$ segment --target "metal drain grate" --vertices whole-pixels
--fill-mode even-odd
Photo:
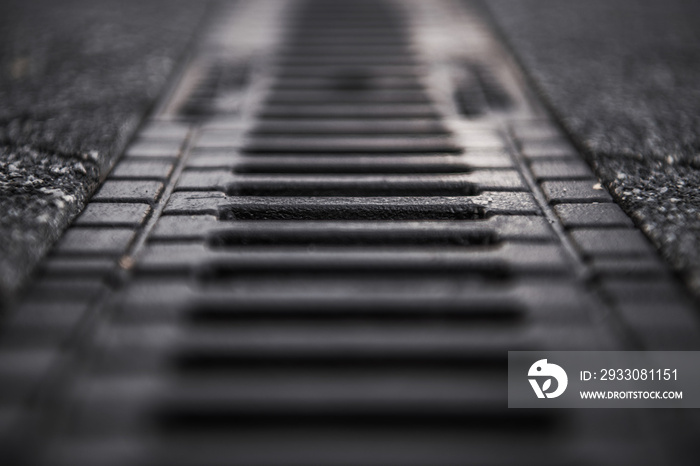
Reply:
[[[47,464],[306,465],[620,464],[660,464],[668,453],[664,435],[648,427],[650,417],[639,413],[507,410],[506,405],[506,351],[520,349],[606,349],[658,344],[668,334],[679,344],[697,342],[697,330],[683,319],[689,315],[662,266],[625,216],[595,184],[592,174],[529,95],[477,13],[453,2],[331,1],[240,2],[234,10],[228,5],[198,53],[184,79],[173,100],[140,134],[98,195],[45,264],[44,275],[7,330],[8,358],[27,355],[29,373],[8,390],[18,396],[43,379],[28,413],[12,413],[15,424],[51,426],[17,445],[21,455]],[[649,321],[609,317],[622,295],[645,286],[634,280],[640,270],[666,285],[676,310],[665,315],[656,340],[643,340]],[[61,344],[68,362],[55,361]],[[626,247],[604,249],[617,241]]]

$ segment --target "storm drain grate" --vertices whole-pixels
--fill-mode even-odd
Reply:
[[[355,464],[398,465],[523,464],[659,464],[663,436],[652,437],[635,413],[507,410],[506,351],[520,349],[609,349],[669,343],[692,344],[698,332],[684,320],[687,310],[655,256],[545,114],[538,108],[475,11],[452,2],[324,1],[299,2],[244,2],[223,8],[219,23],[193,62],[206,70],[178,111],[156,116],[126,153],[113,174],[44,265],[44,275],[9,327],[10,357],[30,353],[29,374],[6,392],[19,397],[32,380],[46,380],[49,365],[57,391],[38,389],[34,408],[56,428],[42,433],[41,444],[50,446],[41,459],[46,464]],[[638,271],[662,284],[677,308],[660,319],[646,311],[631,318],[618,297],[645,290]],[[71,362],[58,365],[55,348],[61,346]],[[650,326],[668,331],[644,340]],[[231,67],[234,59],[251,65]],[[606,317],[614,308],[619,320]]]

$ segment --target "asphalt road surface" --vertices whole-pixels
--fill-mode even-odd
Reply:
[[[698,27],[700,5],[692,1],[577,1],[529,0],[516,2],[493,0],[488,2],[503,35],[515,52],[541,94],[586,155],[617,200],[661,251],[666,259],[681,273],[696,295],[700,294],[700,154],[700,91],[697,84],[700,73],[700,31]]]
[[[0,300],[5,303],[13,298],[32,270],[69,223],[81,210],[162,90],[184,54],[204,16],[207,2],[167,1],[91,1],[71,0],[63,2],[9,0],[0,5],[0,170],[0,229],[3,240],[0,244]]]

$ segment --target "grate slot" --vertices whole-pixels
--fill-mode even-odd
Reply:
[[[379,135],[383,137],[389,137],[397,135],[428,136],[447,136],[451,134],[440,120],[382,120],[369,122],[365,120],[336,120],[332,121],[322,120],[301,121],[297,120],[264,120],[256,123],[248,134],[255,135],[277,136],[281,135],[308,136],[322,136],[353,135],[357,136],[370,135]]]
[[[475,65],[473,68],[485,97],[491,109],[500,111],[507,110],[513,106],[513,100],[509,94],[500,82],[498,78],[494,75],[490,69],[483,65]]]
[[[465,86],[455,91],[455,99],[459,112],[466,117],[471,118],[479,117],[486,112],[487,106],[484,98],[482,94],[476,90]]]
[[[270,87],[270,91],[275,92],[285,90],[295,90],[304,89],[308,90],[329,89],[337,89],[343,87],[335,84],[326,77],[310,76],[278,76],[274,77]],[[385,89],[390,90],[424,90],[425,88],[420,76],[371,76],[367,80],[371,82],[372,89],[377,90]],[[351,90],[358,87],[353,85],[352,80],[349,87]]]
[[[212,263],[204,266],[197,271],[196,275],[199,281],[213,283],[230,281],[239,278],[273,280],[295,279],[300,280],[313,280],[321,283],[325,280],[334,281],[340,279],[347,280],[349,284],[355,279],[370,280],[380,279],[388,275],[398,278],[417,277],[431,272],[435,277],[444,276],[451,276],[465,279],[479,277],[500,280],[513,276],[505,264],[489,264],[468,262],[446,266],[432,263],[428,260],[418,262],[392,261],[388,260],[384,261],[361,263],[339,259],[336,264],[329,255],[328,261],[316,260],[301,260],[297,263],[291,264],[282,262],[275,265],[268,265]]]
[[[420,58],[410,43],[403,44],[392,46],[382,46],[374,45],[364,46],[360,45],[330,44],[315,43],[302,46],[298,46],[292,47],[287,44],[281,46],[276,55],[279,58],[291,59],[296,57],[300,58],[317,57],[383,57],[402,56]]]
[[[246,175],[240,177],[233,183],[229,184],[227,191],[228,195],[251,196],[352,196],[356,197],[369,196],[468,196],[477,194],[478,188],[463,175],[426,175],[422,176],[406,175],[389,176],[371,175],[360,176],[334,175],[317,176],[308,175],[284,176]]]
[[[293,57],[277,57],[274,64],[281,69],[287,69],[291,67],[306,67],[327,66],[331,67],[342,66],[375,66],[379,65],[395,67],[408,67],[415,66],[416,61],[415,58],[400,53],[390,56],[383,55],[375,56],[370,55],[364,56],[335,54],[304,56],[300,55]]]
[[[576,340],[592,336],[591,328],[581,328],[578,321],[561,324],[528,326],[519,325],[513,320],[499,321],[459,319],[455,322],[437,320],[423,327],[421,320],[401,322],[381,319],[365,326],[348,323],[348,327],[332,323],[330,315],[327,321],[299,320],[292,324],[283,319],[278,324],[276,318],[233,322],[222,325],[218,323],[204,324],[182,327],[182,321],[167,325],[131,325],[117,326],[109,339],[100,344],[105,350],[102,367],[104,373],[135,373],[132,369],[152,370],[175,354],[201,353],[272,359],[321,358],[332,354],[341,359],[361,356],[382,358],[401,356],[406,362],[416,358],[446,358],[452,360],[497,360],[503,358],[508,350],[519,349],[528,350],[541,345],[538,341],[544,336],[549,342],[548,347],[571,348],[576,346]]]
[[[225,432],[230,433],[242,431],[241,425],[246,425],[245,431],[250,434],[250,429],[291,428],[298,430],[315,429],[332,430],[343,429],[345,435],[353,434],[371,438],[373,430],[379,436],[386,435],[389,430],[397,437],[413,429],[420,428],[425,435],[425,429],[439,429],[442,435],[446,435],[445,429],[455,428],[463,435],[477,432],[482,434],[510,432],[529,433],[555,432],[559,424],[556,417],[547,413],[516,413],[484,410],[467,413],[460,412],[455,406],[446,406],[443,412],[431,413],[409,412],[388,412],[392,406],[377,407],[373,406],[349,406],[346,412],[321,411],[316,413],[305,413],[292,410],[285,412],[280,408],[266,413],[256,412],[248,414],[222,406],[186,408],[174,406],[158,410],[154,415],[156,428],[163,433],[169,434]],[[457,411],[451,414],[448,410]]]
[[[169,361],[174,371],[181,375],[205,375],[234,374],[247,371],[290,371],[294,372],[303,371],[322,373],[341,369],[379,371],[394,370],[405,372],[430,369],[434,369],[458,372],[479,370],[484,371],[490,369],[496,372],[501,372],[507,369],[507,361],[494,359],[478,360],[471,357],[450,359],[441,354],[436,357],[423,357],[377,354],[338,356],[328,354],[315,358],[311,355],[302,355],[278,358],[270,358],[265,355],[222,354],[217,352],[201,352],[186,349],[183,353],[172,356]]]
[[[406,370],[402,368],[332,367],[327,370],[279,370],[263,371],[255,368],[237,371],[227,377],[180,377],[168,392],[164,392],[162,403],[170,406],[169,413],[189,413],[200,418],[200,427],[207,425],[222,427],[233,425],[238,426],[242,419],[252,415],[259,422],[282,421],[290,415],[300,424],[319,422],[327,424],[388,421],[391,425],[398,421],[443,424],[458,420],[469,426],[471,418],[479,419],[479,424],[487,422],[500,429],[508,426],[524,413],[499,410],[506,399],[505,371],[469,370],[455,371],[450,368],[431,368]],[[482,416],[488,413],[491,421],[483,421]],[[182,426],[189,430],[194,426]]]
[[[339,224],[326,224],[318,228],[284,228],[284,226],[272,226],[268,228],[260,225],[255,228],[218,231],[209,237],[209,246],[216,247],[255,245],[418,245],[424,244],[439,245],[486,245],[496,243],[496,232],[487,229],[479,230],[471,228],[460,228],[458,224],[420,227],[398,228],[392,225],[347,225]]]
[[[429,204],[419,201],[412,202],[405,198],[406,202],[400,204],[387,201],[372,202],[372,198],[343,198],[333,198],[340,202],[329,203],[329,198],[319,197],[317,198],[274,198],[278,202],[271,201],[266,203],[246,202],[245,198],[239,198],[237,204],[220,207],[219,211],[221,220],[473,220],[486,218],[485,209],[479,205],[464,203],[441,203],[437,200]]]
[[[400,324],[410,322],[424,323],[447,322],[514,322],[524,318],[524,310],[514,303],[497,302],[488,304],[480,303],[473,305],[457,300],[450,301],[430,300],[423,299],[413,303],[398,298],[379,300],[373,303],[364,303],[355,301],[345,303],[328,300],[290,300],[286,302],[271,301],[265,302],[244,302],[238,301],[229,305],[220,304],[198,305],[185,313],[185,319],[193,326],[205,325],[232,324],[253,320],[262,321],[269,319],[280,325],[301,321],[310,322],[332,322],[340,325],[354,323],[364,320],[376,325],[380,323],[393,323]]]
[[[513,100],[492,71],[480,63],[468,63],[463,66],[461,81],[455,92],[454,98],[460,113],[469,118],[481,117],[490,110],[501,111],[510,109],[513,105]]]
[[[308,104],[334,106],[340,104],[362,103],[365,104],[373,103],[396,104],[427,104],[431,103],[431,99],[423,92],[412,90],[397,91],[389,90],[372,90],[352,92],[344,92],[331,89],[314,91],[309,90],[299,91],[280,91],[271,93],[267,98],[265,102],[266,105],[281,105],[296,104],[301,105]]]
[[[364,32],[362,37],[351,33],[343,34],[325,34],[319,33],[311,35],[291,37],[288,38],[288,45],[290,49],[298,50],[323,44],[326,47],[346,46],[362,48],[375,46],[379,48],[394,48],[407,47],[408,44],[406,38],[385,34],[371,34]]]
[[[347,152],[364,154],[371,153],[459,153],[463,150],[450,138],[444,137],[427,137],[423,136],[401,137],[387,137],[382,135],[369,137],[327,137],[323,138],[307,137],[290,137],[268,136],[261,138],[253,138],[247,141],[243,151],[249,153],[256,153],[260,152],[269,153],[343,153]]]
[[[303,65],[300,64],[296,65],[278,65],[274,67],[273,73],[279,78],[316,76],[325,78],[332,82],[335,81],[342,83],[346,81],[359,82],[363,84],[359,89],[367,89],[374,78],[381,77],[419,77],[424,75],[425,69],[417,64],[403,65],[390,65],[386,64],[368,65],[333,65],[335,64]],[[346,89],[348,90],[355,90],[359,88],[354,84]]]
[[[317,156],[293,156],[285,155],[281,156],[267,154],[263,157],[257,157],[257,153],[255,157],[241,157],[233,168],[236,173],[277,174],[386,174],[413,173],[417,174],[466,173],[471,171],[471,166],[462,158],[453,156],[435,155],[427,156],[423,155],[417,156],[376,156],[368,157],[359,155]]]
[[[227,93],[237,93],[242,91],[248,84],[250,72],[246,64],[216,63],[209,66],[204,77],[189,97],[180,110],[181,115],[192,117],[205,117],[209,116],[217,110],[217,99],[220,99],[222,94]]]
[[[437,119],[440,115],[432,105],[392,104],[377,104],[355,105],[349,104],[329,106],[323,105],[312,105],[277,105],[264,107],[258,114],[258,118],[267,119],[317,119],[322,118],[345,119],[351,118],[364,119],[421,119],[430,118]],[[347,84],[341,84],[351,86],[349,79]]]

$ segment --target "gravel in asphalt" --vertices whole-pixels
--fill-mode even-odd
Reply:
[[[0,304],[11,298],[40,259],[83,206],[167,81],[204,17],[209,2],[173,0],[69,0],[58,2],[47,0],[8,0],[0,4],[0,213]]]
[[[589,160],[622,207],[638,224],[676,270],[680,272],[695,294],[700,296],[700,94],[700,3],[689,0],[591,0],[583,2],[574,0],[486,0],[498,26],[543,97],[549,104],[573,138],[587,153]]]

